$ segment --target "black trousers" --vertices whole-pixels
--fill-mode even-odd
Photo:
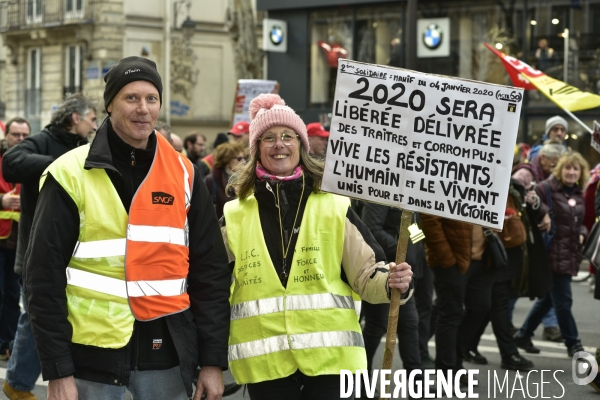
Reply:
[[[437,317],[435,323],[435,336],[436,350],[435,365],[436,369],[447,370],[453,370],[457,369],[459,362],[457,356],[457,345],[458,328],[461,322],[463,311],[464,287],[465,276],[460,271],[459,266],[455,265],[449,268],[435,267],[432,268],[434,275],[434,285],[436,293],[436,305],[435,309]]]
[[[340,375],[324,375],[312,377],[304,375],[299,371],[297,371],[289,377],[247,385],[249,395],[251,400],[340,400]],[[350,400],[355,398],[351,395]]]
[[[399,353],[403,363],[403,367],[407,370],[407,374],[414,369],[422,369],[421,359],[419,351],[419,337],[418,330],[419,322],[414,295],[405,304],[401,306],[398,320],[397,331]],[[371,371],[375,368],[380,368],[380,366],[373,366],[373,359],[382,338],[386,333],[387,329],[389,310],[389,304],[373,304],[363,301],[362,306],[364,311],[365,325],[363,330],[363,334],[367,359],[368,370]]]
[[[459,366],[462,366],[462,352],[467,351],[481,330],[481,326],[487,320],[492,309],[492,290],[495,279],[495,270],[484,261],[478,261],[472,260],[468,270],[465,275],[464,314],[459,327],[458,334],[460,338],[458,342],[459,346],[458,352]]]
[[[433,271],[426,264],[423,268],[423,272],[422,277],[416,279],[413,297],[414,297],[418,316],[419,351],[422,360],[425,358],[429,357],[428,342],[432,335],[431,324],[433,304]]]
[[[495,281],[492,290],[492,305],[491,310],[487,317],[482,324],[469,349],[470,350],[477,350],[480,339],[487,326],[488,322],[492,321],[492,326],[499,350],[502,358],[506,358],[519,353],[517,347],[512,338],[510,330],[510,322],[508,308],[508,302],[510,297],[511,285],[510,281],[506,280],[501,282]]]

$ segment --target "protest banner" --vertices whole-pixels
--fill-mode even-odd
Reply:
[[[340,59],[322,190],[386,205],[462,221],[498,230],[502,229],[522,100],[523,89],[345,60]]]
[[[232,126],[239,122],[243,121],[250,122],[250,117],[248,112],[250,101],[262,93],[273,93],[277,94],[279,91],[279,84],[277,81],[269,80],[245,79],[239,79],[237,85],[233,113]]]

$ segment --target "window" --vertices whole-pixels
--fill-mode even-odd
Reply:
[[[42,0],[26,0],[27,16],[27,23],[37,23],[42,21]]]
[[[31,128],[32,132],[36,132],[40,130],[41,96],[41,49],[39,48],[29,49],[28,56],[25,101],[25,116],[31,124]]]
[[[74,93],[80,92],[81,90],[82,54],[82,46],[69,46],[66,48],[65,61],[65,83],[63,93],[64,97]]]
[[[525,31],[523,31],[523,10],[521,9],[515,12],[514,24],[517,43],[516,44],[519,49],[522,45],[522,39],[525,34],[529,49],[535,49],[537,46],[536,36],[538,30],[536,29],[539,22],[536,18],[535,8],[529,8],[527,11],[527,17],[526,22]]]
[[[600,4],[589,5],[590,9],[590,18],[591,28],[589,32],[595,35],[600,35]]]
[[[77,19],[83,17],[83,0],[65,0],[65,19]]]
[[[310,68],[310,104],[314,106],[320,105],[325,106],[331,105],[333,101],[337,74],[338,59],[342,58],[353,59],[352,10],[345,8],[326,11],[319,11],[311,13],[309,26],[311,63]]]
[[[311,107],[330,107],[333,101],[337,74],[338,59],[342,58],[385,65],[400,66],[402,62],[402,7],[394,5],[359,7],[354,8],[344,7],[326,10],[319,10],[311,13],[309,22],[310,48],[310,95],[309,99]]]
[[[551,36],[555,36],[563,33],[564,29],[570,28],[570,6],[553,6],[552,9],[550,25]]]
[[[370,7],[357,9],[355,26],[356,44],[357,53],[355,59],[359,61],[384,65],[400,66],[402,54],[402,15],[400,7],[385,6],[387,7]]]

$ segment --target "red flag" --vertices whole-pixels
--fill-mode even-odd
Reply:
[[[500,58],[511,79],[513,86],[523,88],[526,90],[536,90],[538,89],[525,78],[521,74],[532,77],[540,77],[545,75],[544,73],[513,57],[496,50],[495,48],[486,43],[485,46]]]

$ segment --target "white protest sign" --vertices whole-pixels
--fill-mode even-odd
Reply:
[[[593,126],[594,127],[591,139],[591,145],[596,151],[600,152],[600,124],[596,121],[594,121]]]
[[[270,80],[240,79],[237,84],[232,125],[242,121],[250,122],[249,109],[249,105],[252,99],[263,93],[278,93],[279,89],[279,85],[277,81]]]
[[[522,89],[345,60],[340,60],[326,163],[322,187],[325,191],[382,204],[439,216],[497,229],[502,229],[523,94]]]

